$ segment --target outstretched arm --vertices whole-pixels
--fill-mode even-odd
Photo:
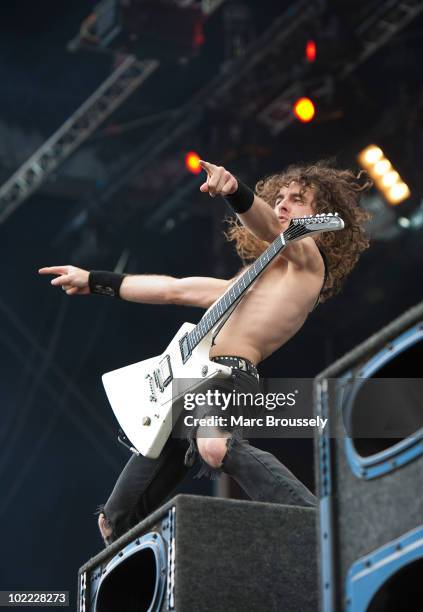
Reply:
[[[120,294],[122,298],[130,301],[153,304],[174,304],[207,308],[226,291],[232,281],[210,277],[196,277],[176,278],[168,276],[154,275],[134,275],[125,277],[121,287]]]
[[[189,277],[180,279],[169,276],[155,275],[129,275],[124,277],[119,293],[120,298],[130,301],[149,304],[174,304],[207,308],[219,297],[224,293],[233,281],[233,279],[227,280],[209,277]],[[50,283],[55,286],[60,286],[69,295],[86,295],[90,293],[89,284],[89,271],[72,266],[53,266],[39,269],[39,273],[47,275],[54,274],[55,276]]]

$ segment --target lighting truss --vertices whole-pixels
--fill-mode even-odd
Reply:
[[[36,191],[47,178],[77,147],[81,145],[110,114],[155,71],[159,64],[156,60],[139,61],[133,56],[127,56],[124,60],[116,69],[81,106],[6,182],[0,187],[0,223],[5,221],[14,210]]]
[[[341,71],[341,76],[345,77],[372,55],[395,35],[405,27],[423,11],[423,2],[420,0],[389,0],[386,2],[380,3],[374,13],[371,15],[358,26],[355,33],[357,38],[360,42],[360,49],[356,57],[347,62]]]
[[[364,19],[355,29],[355,36],[359,46],[358,52],[354,49],[354,56],[350,58],[335,70],[338,80],[344,79],[400,31],[423,10],[423,2],[419,0],[390,0],[379,3],[373,12]],[[271,101],[259,114],[259,121],[266,125],[272,134],[277,134],[285,129],[293,122],[295,118],[291,110],[295,96],[299,94],[301,87],[306,86],[304,79],[310,67],[302,58],[297,64],[294,71],[295,80],[288,74],[285,80],[285,87],[279,87],[280,94]],[[325,86],[322,91],[310,90],[311,97],[325,94]]]

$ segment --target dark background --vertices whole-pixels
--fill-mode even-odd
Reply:
[[[1,400],[0,448],[2,551],[0,565],[1,589],[71,590],[74,597],[77,568],[102,547],[94,513],[98,504],[105,502],[129,454],[116,440],[116,424],[101,385],[101,373],[159,354],[185,320],[197,322],[203,313],[198,309],[139,305],[101,297],[69,298],[37,274],[38,267],[71,263],[80,267],[114,269],[120,259],[127,272],[230,277],[241,266],[222,234],[225,204],[198,193],[198,179],[185,171],[184,154],[194,148],[202,157],[226,166],[251,184],[291,163],[332,157],[339,166],[357,168],[356,156],[363,147],[375,141],[397,167],[411,189],[412,197],[397,207],[389,207],[374,190],[363,204],[374,212],[371,248],[363,255],[340,295],[316,309],[297,336],[260,366],[263,377],[311,377],[422,299],[422,95],[421,80],[423,16],[416,17],[345,77],[340,76],[349,58],[359,57],[359,26],[384,2],[317,2],[316,16],[281,49],[270,49],[260,65],[247,72],[238,85],[214,101],[192,101],[216,77],[222,86],[252,47],[287,9],[295,11],[295,3],[250,0],[243,3],[225,3],[204,23],[205,42],[186,60],[178,62],[171,45],[158,70],[30,197],[0,225],[0,294]],[[86,0],[69,3],[18,1],[2,4],[0,24],[0,178],[6,180],[84,101],[112,71],[117,62],[114,52],[69,51],[65,48],[95,4]],[[314,79],[327,79],[329,90],[317,100],[317,117],[310,125],[294,122],[275,136],[258,118],[260,111],[289,84],[295,83],[307,94]],[[260,440],[260,447],[271,450],[312,488],[314,483],[311,440]],[[167,136],[195,116],[195,122],[140,170],[137,166],[166,127]],[[303,47],[310,35],[318,41],[318,62],[304,75]],[[237,30],[228,28],[228,6],[243,5],[245,18]],[[188,479],[181,490],[212,494],[211,483]],[[183,187],[186,191],[168,211],[160,212]],[[153,52],[139,45],[137,52],[142,58]],[[123,186],[111,194],[118,177]],[[401,217],[409,220],[406,229],[398,223]]]

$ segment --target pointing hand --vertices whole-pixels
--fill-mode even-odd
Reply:
[[[217,195],[226,196],[235,193],[238,187],[238,183],[236,178],[222,166],[217,166],[203,160],[200,160],[199,164],[207,172],[207,180],[200,187],[200,191],[204,193],[209,193],[210,197],[215,197]]]
[[[52,274],[57,276],[51,280],[51,284],[55,286],[60,286],[69,295],[85,295],[90,293],[89,284],[88,286],[89,271],[69,265],[63,266],[44,267],[38,270],[39,274]]]

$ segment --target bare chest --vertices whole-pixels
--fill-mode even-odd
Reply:
[[[321,286],[321,280],[318,275],[292,269],[286,261],[282,260],[273,262],[261,275],[247,292],[219,333],[212,354],[239,354],[240,347],[244,352],[244,356],[251,355],[256,363],[269,355],[282,345],[300,329],[313,306]]]

